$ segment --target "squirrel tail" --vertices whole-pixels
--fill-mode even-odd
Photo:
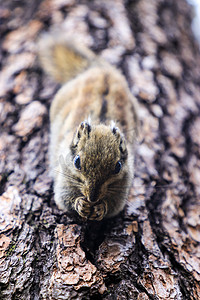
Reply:
[[[73,41],[73,37],[68,38],[58,33],[44,33],[40,38],[38,45],[38,50],[39,58],[43,67],[45,71],[53,77],[56,81],[60,83],[64,83],[81,73],[87,69],[93,64],[97,63],[98,59],[96,55],[86,47],[77,43],[78,42]]]

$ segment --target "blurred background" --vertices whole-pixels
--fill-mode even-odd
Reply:
[[[200,45],[200,0],[187,0],[189,4],[191,4],[193,7],[194,14],[194,18],[192,24],[192,28],[196,38],[198,41]]]

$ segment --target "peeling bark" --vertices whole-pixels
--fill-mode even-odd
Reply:
[[[200,54],[191,32],[191,10],[184,0],[131,1],[115,0],[92,1],[64,0],[46,0],[30,3],[23,1],[5,1],[0,8],[1,51],[0,96],[0,240],[0,299],[41,299],[46,300],[63,299],[200,299],[200,162]],[[132,92],[138,99],[141,124],[141,141],[138,145],[135,177],[128,204],[123,212],[115,218],[101,222],[93,222],[83,223],[79,220],[74,220],[57,209],[53,199],[52,181],[49,175],[48,159],[49,125],[48,112],[51,101],[58,86],[42,72],[37,62],[35,41],[42,30],[47,30],[53,26],[61,26],[62,30],[74,33],[97,53],[120,68],[127,78]]]

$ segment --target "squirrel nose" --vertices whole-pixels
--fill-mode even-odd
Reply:
[[[96,202],[97,198],[97,194],[96,194],[95,190],[92,190],[89,194],[88,200],[90,201],[88,202]]]
[[[93,203],[97,201],[98,199],[100,187],[100,185],[96,185],[92,187],[91,188],[89,192],[88,199],[89,202],[93,202]]]

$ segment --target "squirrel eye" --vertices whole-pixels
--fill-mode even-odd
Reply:
[[[117,174],[120,172],[122,165],[120,161],[119,160],[116,164],[114,173]]]
[[[79,171],[81,168],[80,156],[78,154],[74,159],[74,165]]]

